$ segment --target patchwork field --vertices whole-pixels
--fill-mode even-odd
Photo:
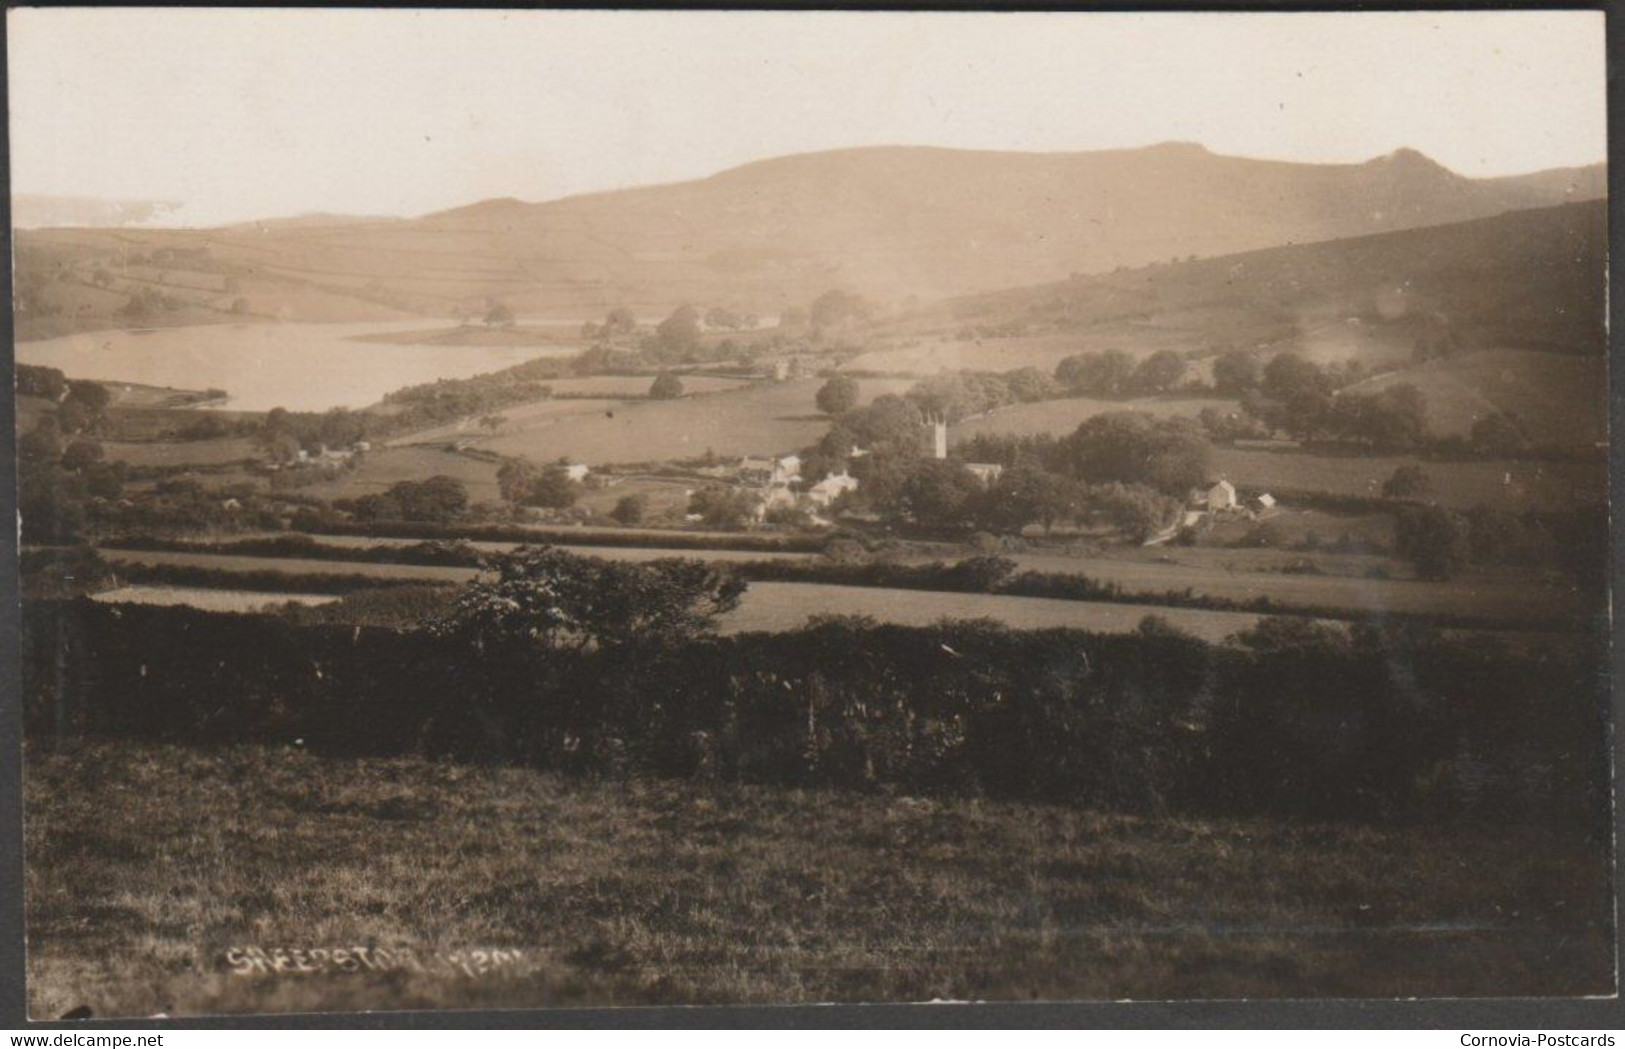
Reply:
[[[500,502],[500,491],[496,482],[497,464],[452,451],[440,445],[377,448],[366,454],[354,468],[335,472],[328,478],[300,489],[300,493],[329,499],[350,498],[382,492],[396,483],[406,480],[420,481],[434,475],[449,475],[465,485],[471,502]]]
[[[1029,553],[1011,555],[1019,569],[1065,575],[1080,575],[1117,585],[1130,594],[1183,593],[1243,602],[1265,597],[1284,605],[1331,609],[1350,614],[1383,613],[1472,616],[1542,625],[1554,619],[1585,615],[1588,597],[1569,584],[1545,580],[1536,572],[1521,572],[1517,578],[1471,578],[1445,583],[1339,575],[1290,574],[1277,571],[1241,571],[1214,561],[1213,552],[1177,548],[1155,561]],[[885,622],[922,626],[943,618],[998,618],[1017,629],[1065,626],[1112,632],[1132,631],[1146,614],[1155,613],[1207,640],[1217,641],[1256,622],[1257,614],[1137,604],[1089,602],[996,594],[968,594],[793,582],[752,582],[741,607],[724,620],[727,631],[784,630],[799,628],[812,613],[870,616]],[[366,576],[381,579],[419,579],[429,582],[462,582],[478,574],[473,568],[319,559],[103,548],[103,556],[112,563],[185,566],[239,572]],[[644,561],[677,556],[727,563],[767,560],[812,561],[813,554],[732,550],[679,550],[560,544],[568,552],[613,560]],[[322,537],[320,546],[337,548],[410,543],[359,537]],[[474,543],[477,549],[497,551],[513,548],[509,543]]]
[[[644,561],[673,557],[696,558],[709,561],[740,562],[759,560],[773,560],[802,561],[817,558],[817,554],[800,552],[702,549],[685,550],[654,547],[638,548],[554,543],[557,548],[571,553],[611,560]],[[319,540],[321,547],[360,548],[375,546],[411,546],[420,541],[410,539],[323,535]],[[467,545],[483,552],[505,552],[515,548],[520,544],[510,542],[468,541]]]
[[[1607,375],[1603,357],[1499,349],[1431,361],[1367,381],[1351,388],[1354,392],[1371,392],[1403,382],[1416,386],[1426,398],[1429,430],[1438,435],[1468,435],[1475,420],[1496,412],[1515,413],[1526,440],[1537,445],[1592,445],[1607,438]]]
[[[995,619],[1014,629],[1075,628],[1104,633],[1132,633],[1147,615],[1154,615],[1206,641],[1218,642],[1257,623],[1258,615],[1142,605],[1085,602],[996,595],[950,593],[817,584],[753,582],[738,608],[720,620],[720,633],[773,632],[798,629],[813,615],[866,616],[885,623],[920,626],[946,619]],[[100,602],[191,606],[206,611],[252,613],[289,600],[321,605],[335,599],[330,595],[301,595],[181,586],[133,585],[95,595]],[[278,570],[296,574],[321,570],[386,579],[421,579],[427,582],[458,582],[474,577],[474,569],[286,560],[280,568],[274,559],[210,557],[206,555],[158,554],[151,563],[205,565],[243,571]],[[671,553],[639,551],[617,559],[646,560]],[[135,558],[109,557],[118,563]],[[706,560],[739,560],[734,556]],[[201,561],[169,559],[199,557]],[[571,552],[596,553],[583,548]]]
[[[725,632],[783,631],[801,628],[812,614],[868,616],[882,622],[906,625],[928,625],[943,619],[994,619],[1016,630],[1067,627],[1106,633],[1125,633],[1135,630],[1146,616],[1155,615],[1207,641],[1216,642],[1256,624],[1258,615],[1159,606],[1075,601],[1015,596],[876,588],[820,584],[752,582],[740,606],[723,621]]]
[[[1067,626],[1106,632],[1133,631],[1146,615],[1155,613],[1209,641],[1216,641],[1256,623],[1258,616],[1249,614],[981,594],[963,594],[817,584],[752,582],[739,608],[722,620],[723,632],[778,631],[799,628],[812,614],[865,615],[880,621],[908,625],[927,625],[943,618],[996,618],[1017,629]],[[391,580],[408,579],[449,583],[462,582],[477,576],[478,569],[432,566],[105,549],[102,553],[109,562],[209,568],[231,572],[282,572],[291,575],[318,574],[352,575]],[[146,600],[196,605],[185,588],[174,588],[168,596],[143,591],[139,596]],[[671,555],[670,551],[643,555],[640,559]],[[596,556],[598,548],[579,550]],[[729,555],[718,560],[739,560]]]
[[[1190,349],[1179,331],[1146,325],[1112,324],[1077,331],[1055,332],[1028,336],[959,338],[956,332],[929,334],[894,340],[892,345],[861,354],[842,364],[842,371],[923,376],[957,370],[1006,371],[1031,366],[1050,374],[1063,358],[1079,353],[1119,349],[1139,359],[1163,349]]]
[[[652,522],[664,520],[674,525],[683,524],[689,506],[689,493],[701,485],[694,480],[641,476],[619,476],[611,487],[585,489],[575,506],[594,514],[609,515],[621,499],[634,495],[643,497],[646,503],[644,520]]]
[[[1421,462],[1434,488],[1430,497],[1441,504],[1460,509],[1495,504],[1517,510],[1602,504],[1608,495],[1605,463],[1517,461]],[[1245,490],[1312,490],[1336,495],[1379,496],[1382,484],[1397,467],[1418,462],[1410,456],[1349,457],[1215,447],[1212,458],[1213,472]]]
[[[111,564],[165,565],[244,573],[279,572],[290,576],[305,575],[334,575],[357,576],[389,580],[406,579],[453,583],[467,581],[479,573],[475,568],[367,562],[352,562],[311,559],[208,554],[170,551],[136,551],[102,548],[99,553]]]
[[[619,414],[643,402],[653,379],[642,376],[591,376],[547,382],[556,392],[570,396],[530,402],[496,410],[488,414],[501,418],[501,424],[494,430],[483,425],[481,416],[463,418],[444,425],[403,435],[386,442],[392,446],[459,440],[483,442],[495,437],[519,435],[565,421]],[[747,384],[740,380],[700,376],[684,378],[685,398],[736,390]]]
[[[1220,412],[1237,411],[1238,402],[1228,398],[1168,396],[1110,400],[1087,398],[1069,398],[1014,405],[955,424],[953,432],[956,441],[982,433],[1030,436],[1045,433],[1061,436],[1072,433],[1082,422],[1096,415],[1124,411],[1145,412],[1159,417],[1182,416],[1194,418],[1205,408],[1211,407]]]
[[[729,391],[665,401],[633,401],[590,414],[569,415],[567,425],[545,416],[535,426],[513,418],[504,432],[478,440],[479,446],[495,453],[544,461],[564,457],[594,465],[658,461],[699,457],[710,451],[720,456],[767,455],[788,452],[814,443],[828,430],[829,420],[816,408],[815,395],[823,380],[810,379],[773,383],[760,383]],[[860,383],[861,396],[866,400],[887,392],[901,392],[913,384],[907,380],[867,380]]]
[[[572,378],[548,380],[547,384],[558,394],[577,396],[589,395],[622,398],[640,398],[648,394],[653,377],[645,375],[596,375]],[[735,389],[749,384],[751,380],[707,375],[679,374],[686,395],[703,394]]]
[[[642,781],[600,783],[528,771],[406,759],[321,759],[296,746],[205,749],[117,742],[29,754],[25,786],[29,1015],[46,1020],[84,1006],[98,1016],[546,1005],[974,999],[1073,999],[1609,993],[1608,872],[1582,844],[1546,831],[1391,830],[1116,816],[1065,807]],[[422,966],[259,972],[244,950],[324,952],[361,946],[380,959],[410,952]]]
[[[410,433],[386,442],[387,446],[396,447],[463,441],[478,443],[503,434],[518,434],[555,425],[560,421],[601,415],[620,411],[623,403],[619,398],[581,399],[570,398],[535,401],[504,408],[492,413],[504,420],[496,430],[481,426],[480,417],[467,417],[448,424]]]
[[[120,587],[92,595],[92,600],[109,604],[146,604],[166,606],[182,605],[210,612],[253,613],[270,607],[292,603],[315,606],[338,601],[338,595],[320,595],[263,591],[219,589],[138,584]]]
[[[1189,563],[1203,559],[1188,556],[1192,551],[1175,547],[1166,556],[1175,563],[1151,563],[1113,559],[1085,559],[1039,554],[1010,555],[1022,568],[1051,573],[1080,574],[1116,584],[1131,592],[1191,591],[1195,594],[1237,600],[1251,600],[1263,597],[1288,605],[1337,608],[1352,612],[1461,615],[1536,621],[1584,613],[1588,597],[1571,586],[1543,585],[1535,578],[1517,582],[1466,580],[1444,583],[1342,576],[1233,571],[1210,564]]]
[[[134,466],[174,467],[179,466],[209,466],[235,462],[260,456],[259,448],[252,439],[227,437],[183,442],[149,441],[101,441],[106,459],[126,462]]]

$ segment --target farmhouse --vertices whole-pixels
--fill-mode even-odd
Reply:
[[[590,472],[588,464],[576,462],[578,463],[567,463],[563,464],[565,472],[570,481],[583,482]]]
[[[737,469],[737,478],[741,483],[752,484],[766,484],[770,482],[773,470],[773,463],[771,459],[755,457],[746,457],[741,460]]]
[[[1209,512],[1223,512],[1235,510],[1239,505],[1235,486],[1226,480],[1221,480],[1199,494],[1197,501]]]
[[[854,491],[859,487],[859,480],[851,476],[844,469],[838,473],[830,474],[809,488],[807,493],[809,500],[819,507],[829,507],[843,492]]]
[[[994,463],[966,463],[965,468],[979,479],[984,486],[991,485],[1002,475],[1003,465]]]
[[[800,477],[801,460],[798,456],[790,455],[776,458],[748,457],[741,460],[737,473],[739,481],[746,484],[776,486],[787,485]]]

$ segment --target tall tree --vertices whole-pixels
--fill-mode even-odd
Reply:
[[[580,557],[547,546],[522,546],[513,551],[487,559],[483,576],[464,586],[449,613],[433,625],[438,632],[468,637],[480,643],[537,645],[549,648],[615,647],[639,642],[672,643],[714,631],[717,618],[736,608],[747,585],[728,572],[701,560],[672,558],[640,563]]]
[[[829,379],[817,392],[816,403],[819,410],[828,415],[839,416],[857,406],[860,392],[858,382],[850,376],[838,374]]]
[[[1089,396],[1115,396],[1126,392],[1135,368],[1133,358],[1121,350],[1109,349],[1104,351],[1079,354],[1065,358],[1056,366],[1055,379],[1063,387],[1075,394]]]
[[[683,383],[677,375],[669,372],[661,372],[652,383],[649,392],[649,396],[654,399],[673,399],[681,397],[684,391]]]

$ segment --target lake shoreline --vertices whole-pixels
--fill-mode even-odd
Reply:
[[[522,346],[461,346],[387,341],[393,331],[421,330],[422,320],[393,323],[251,323],[196,325],[160,329],[140,328],[105,330],[16,343],[16,363],[60,369],[69,379],[89,380],[108,385],[187,391],[226,390],[227,398],[189,407],[256,413],[280,407],[290,411],[319,412],[339,408],[364,411],[403,387],[471,377],[497,371],[543,357],[564,357],[582,352],[580,345]]]

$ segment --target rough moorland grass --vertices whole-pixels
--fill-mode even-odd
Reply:
[[[1606,993],[1612,985],[1604,849],[1539,831],[1372,830],[1262,822],[1137,819],[1060,807],[638,781],[572,781],[540,773],[413,760],[321,760],[295,748],[199,749],[115,742],[26,755],[28,1003],[38,1019],[88,1005],[98,1016],[201,1012],[783,1001],[1261,996],[1532,995]],[[224,953],[230,948],[412,947],[419,952],[518,947],[528,966],[507,977],[430,972],[233,975]]]

